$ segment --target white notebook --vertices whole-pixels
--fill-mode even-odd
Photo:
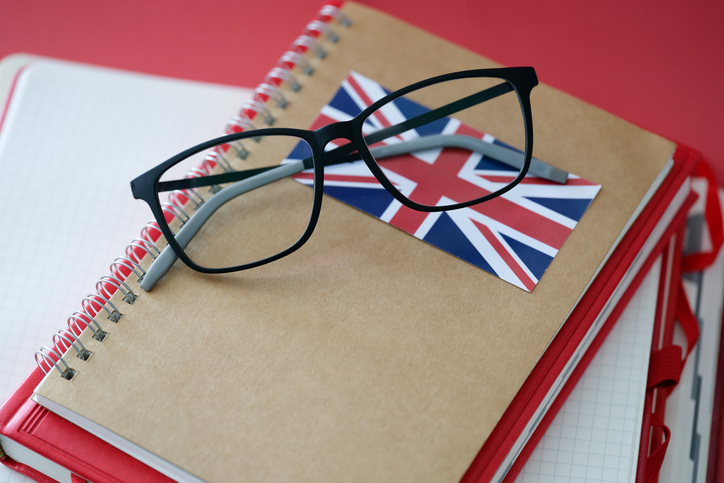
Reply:
[[[8,102],[0,132],[0,186],[4,208],[0,228],[0,401],[6,399],[35,366],[34,353],[40,346],[48,344],[48,335],[63,327],[84,296],[94,291],[99,274],[107,273],[109,263],[122,253],[132,237],[152,217],[146,206],[132,198],[129,183],[132,178],[185,148],[222,134],[226,123],[252,94],[250,89],[158,77],[55,60],[13,56],[0,62],[0,114],[7,98]],[[18,481],[19,476],[0,465],[0,482]]]

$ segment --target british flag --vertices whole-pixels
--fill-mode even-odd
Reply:
[[[469,208],[432,213],[421,212],[405,207],[383,188],[362,161],[325,167],[324,193],[365,212],[527,291],[533,289],[601,187],[571,174],[564,186],[529,175],[516,187],[502,196]],[[383,168],[388,178],[403,194],[408,195],[415,189],[415,199],[429,205],[446,204],[476,198],[496,190],[515,176],[514,172],[494,160],[476,153],[460,157],[460,150],[445,148],[398,156],[393,163],[385,162]],[[390,92],[377,83],[353,71],[325,107],[311,128],[316,129],[332,122],[351,119],[369,105]],[[373,129],[419,115],[428,108],[403,98],[370,120]],[[478,132],[453,118],[446,118],[435,123],[434,129],[440,133],[462,133],[475,136],[487,142],[499,143],[492,136]],[[312,170],[295,176],[301,183],[312,184]],[[454,170],[457,176],[449,177],[436,175],[437,169]],[[296,148],[289,156],[290,161],[298,158]],[[445,164],[435,162],[447,156]],[[441,185],[440,179],[451,180]]]

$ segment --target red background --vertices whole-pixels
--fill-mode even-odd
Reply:
[[[711,0],[694,1],[656,0],[548,0],[544,1],[516,0],[481,1],[470,0],[360,0],[365,4],[381,9],[506,65],[534,65],[542,82],[561,89],[646,128],[701,150],[713,163],[719,182],[724,184],[724,40],[724,2]],[[0,58],[18,51],[162,75],[254,87],[320,7],[323,0],[267,1],[187,0],[125,0],[117,1],[0,0]]]

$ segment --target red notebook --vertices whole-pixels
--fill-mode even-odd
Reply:
[[[653,198],[650,208],[658,206],[658,213],[649,217],[642,215],[624,239],[612,258],[620,255],[621,261],[618,266],[606,267],[601,271],[588,292],[551,344],[552,354],[568,354],[568,358],[558,356],[548,364],[538,364],[529,378],[528,391],[521,390],[507,412],[496,429],[500,430],[498,444],[511,448],[520,448],[517,458],[509,459],[512,469],[504,481],[513,480],[570,392],[601,345],[651,266],[669,242],[670,237],[684,226],[688,209],[696,197],[687,190],[686,200],[678,209],[669,212],[670,220],[668,224],[660,221],[668,202],[659,203]],[[471,476],[470,481],[490,481],[491,467],[501,467],[483,456],[487,452],[491,453],[495,443],[488,440],[466,476]],[[538,425],[532,426],[527,434],[523,428],[534,419],[533,412],[551,388],[557,388],[560,392],[537,417],[542,418]],[[645,219],[651,228],[656,225],[661,236],[651,234],[648,239],[634,236],[633,232]],[[575,365],[569,369],[564,365],[574,358],[573,352],[587,338],[590,345],[586,351],[574,357],[580,358]],[[680,150],[676,153],[690,158],[684,163],[696,163],[699,159],[699,154]],[[630,262],[637,261],[638,268],[624,270]],[[611,304],[606,317],[600,317],[606,304]],[[567,378],[559,378],[566,369],[573,371]],[[580,325],[570,324],[576,317],[580,317]],[[535,387],[534,380],[543,381],[539,386]],[[689,177],[688,169],[680,176]],[[481,464],[480,469],[476,471],[476,463]],[[678,182],[674,181],[672,186],[677,186]],[[506,432],[503,423],[509,428]],[[498,451],[499,457],[504,452]]]
[[[7,466],[40,482],[67,481],[75,477],[72,481],[113,482],[149,481],[168,482],[172,480],[78,427],[38,405],[30,399],[34,389],[42,379],[43,373],[38,367],[3,405],[0,411],[0,426],[5,454],[1,461]],[[17,461],[8,455],[16,454]]]
[[[551,406],[556,404],[567,379],[580,360],[584,358],[600,344],[598,334],[605,334],[607,319],[615,320],[616,311],[623,307],[635,289],[647,268],[661,251],[670,233],[682,224],[687,207],[691,203],[689,183],[689,173],[698,160],[698,154],[681,146],[672,154],[673,149],[669,143],[550,89],[541,88],[542,93],[538,99],[541,107],[546,106],[543,117],[552,116],[556,121],[548,125],[556,132],[564,132],[568,129],[584,129],[588,136],[582,146],[575,145],[581,140],[574,136],[560,140],[573,145],[567,147],[560,143],[545,142],[547,128],[543,128],[542,151],[552,157],[559,156],[570,161],[571,170],[586,177],[598,177],[604,190],[614,192],[633,179],[640,181],[632,190],[637,189],[636,201],[627,200],[626,213],[602,213],[604,207],[616,208],[617,204],[605,194],[595,200],[591,206],[591,212],[582,217],[582,224],[588,220],[584,216],[595,217],[601,226],[609,224],[608,216],[618,217],[621,236],[614,236],[611,244],[602,247],[593,230],[577,227],[564,245],[559,256],[562,261],[548,270],[541,278],[540,284],[532,290],[530,297],[539,298],[552,295],[555,300],[559,299],[559,292],[566,295],[568,301],[560,306],[548,306],[550,313],[565,312],[555,328],[549,332],[550,338],[532,342],[542,351],[542,357],[536,357],[530,369],[517,372],[523,375],[519,385],[511,387],[504,381],[505,391],[500,395],[490,388],[479,388],[488,392],[498,402],[480,414],[492,415],[493,421],[477,421],[469,416],[467,423],[472,429],[465,428],[455,439],[473,438],[472,444],[468,442],[460,464],[461,453],[455,452],[450,459],[456,459],[455,467],[448,467],[447,458],[441,460],[443,468],[435,468],[432,474],[426,471],[426,466],[436,461],[425,457],[417,465],[394,468],[389,467],[391,462],[376,464],[374,458],[366,463],[356,462],[353,466],[360,472],[380,470],[382,475],[393,475],[395,470],[411,475],[420,470],[434,478],[438,474],[456,474],[455,479],[474,481],[488,481],[501,479],[521,452],[539,420]],[[282,65],[286,68],[295,68],[294,73],[299,76],[304,87],[297,95],[290,88],[294,81],[278,75],[269,78],[288,98],[292,106],[306,106],[304,113],[271,109],[279,123],[306,123],[308,128],[320,110],[310,108],[308,104],[322,106],[332,95],[331,89],[349,74],[350,67],[364,71],[365,75],[378,78],[383,85],[392,87],[391,75],[386,75],[387,65],[377,58],[372,59],[364,55],[365,49],[357,49],[360,43],[345,44],[345,35],[362,35],[366,40],[379,42],[382,35],[392,38],[410,38],[409,52],[404,55],[412,70],[421,69],[423,72],[452,67],[452,65],[428,66],[418,60],[434,54],[443,64],[466,65],[488,62],[371,10],[349,3],[344,6],[343,11],[353,22],[352,27],[346,27],[337,19],[330,23],[340,34],[341,40],[338,45],[328,39],[324,28],[311,29],[308,33],[319,39],[323,48],[329,51],[326,59],[316,59],[308,53],[303,61],[293,56],[286,56]],[[206,454],[213,460],[208,450],[218,445],[197,443],[201,455],[184,453],[183,457],[173,449],[175,442],[167,441],[158,442],[153,435],[159,433],[159,429],[150,428],[151,440],[145,441],[143,435],[123,433],[113,422],[107,424],[86,411],[86,408],[69,408],[62,396],[57,398],[52,373],[36,392],[36,398],[85,429],[100,435],[116,446],[123,447],[136,458],[169,475],[191,481],[195,478],[224,480],[216,472],[218,468],[227,475],[236,474],[237,469],[227,457],[220,463],[209,462],[212,468],[205,465],[202,455]],[[194,291],[205,290],[202,284],[215,283],[175,268],[165,285],[139,298],[142,303],[126,309],[124,324],[109,328],[104,320],[99,320],[105,330],[111,332],[115,340],[151,341],[143,336],[123,340],[126,327],[137,327],[127,321],[140,314],[148,303],[143,301],[143,297],[154,298],[155,308],[162,307],[155,313],[165,325],[171,309],[177,302],[173,297],[181,294],[169,294],[167,287],[186,277],[192,277]],[[481,275],[457,260],[452,265],[448,254],[442,254],[430,248],[420,249],[421,243],[405,234],[385,231],[384,237],[393,236],[397,249],[406,256],[425,249],[426,262],[432,267],[454,267],[455,273],[477,278]],[[72,382],[79,393],[87,395],[92,404],[101,401],[92,393],[94,385],[90,387],[81,385],[93,369],[92,364],[109,356],[113,350],[111,345],[96,347],[94,358],[85,364],[72,361],[78,368],[79,377]],[[480,293],[491,293],[491,299],[488,303],[494,306],[497,294],[527,304],[523,290],[505,285],[503,281],[486,276],[481,285],[485,289]],[[19,408],[34,404],[27,401],[28,392],[37,382],[31,377],[24,387],[3,408],[2,416],[9,415],[8,421],[13,420],[12,414],[17,414],[23,420]],[[431,414],[421,419],[416,419],[422,408],[417,405],[428,400],[436,404],[444,401],[423,398],[414,402],[406,416],[411,418],[418,429],[438,425],[441,420]],[[368,228],[379,232],[381,224],[377,221],[359,218],[360,214],[350,214],[349,208],[340,204],[324,207],[345,219],[349,216],[357,217],[366,228],[369,223],[375,223]],[[254,436],[249,442],[253,445],[272,442],[285,449],[290,441],[277,440],[273,431],[268,434],[256,433],[258,428],[248,428],[248,434]],[[343,458],[325,466],[312,464],[322,455],[317,452],[308,454],[303,452],[298,454],[288,453],[288,457],[305,455],[304,459],[316,471],[320,469],[335,468],[344,461],[344,468],[354,461]],[[589,144],[591,140],[601,142],[598,146],[602,151],[590,151],[591,160],[605,152],[613,154],[608,164],[580,160],[589,156],[581,156],[580,148],[593,149]],[[185,388],[192,392],[195,407],[214,412],[205,402],[210,393],[219,394],[219,389],[229,390],[224,384],[212,391],[194,392],[196,387]],[[582,265],[568,272],[568,278],[563,278],[559,266],[566,260],[575,260]],[[306,77],[300,72],[304,62],[309,62],[316,70],[314,77]],[[623,144],[629,147],[632,151],[615,152],[620,147],[616,135],[626,134],[627,139]],[[62,418],[46,413],[45,421],[52,425],[59,421],[65,424]],[[299,401],[289,406],[289,411],[298,407],[306,411],[315,409]],[[164,334],[183,337],[182,332],[167,325]],[[164,346],[164,357],[169,356],[180,340]],[[250,475],[264,475],[271,467],[252,468]],[[268,100],[269,87],[261,86],[257,91],[263,100]],[[590,281],[578,279],[576,272],[585,272],[593,275]],[[366,408],[359,408],[351,401],[352,406],[341,413],[371,409],[368,403]],[[347,455],[353,459],[365,456],[365,451],[360,449]],[[234,435],[244,438],[246,429],[241,425]],[[602,258],[589,259],[588,251],[597,251]],[[576,280],[577,288],[563,287],[569,280]],[[138,411],[139,421],[148,413],[139,405]],[[153,414],[154,419],[172,413],[165,410]],[[134,368],[135,364],[129,366],[117,361],[112,367]],[[317,435],[322,443],[334,431]],[[249,108],[244,112],[255,121],[260,121]],[[124,377],[123,373],[115,370],[108,378]],[[636,164],[638,170],[628,170],[629,164],[635,161],[643,164]],[[334,17],[329,8],[323,18],[327,21]],[[373,35],[371,25],[387,27],[380,33],[376,28]],[[538,314],[543,323],[549,316],[545,311]],[[505,325],[519,323],[514,317],[505,321]],[[329,231],[320,235],[314,233],[318,240],[328,236]],[[170,435],[177,428],[168,424],[167,429]],[[600,141],[597,136],[603,139],[617,139],[612,143]],[[296,421],[305,425],[305,416],[300,416]],[[244,454],[246,450],[241,446],[233,449]],[[640,139],[646,143],[631,143],[631,139]],[[278,419],[283,419],[289,414],[277,413]],[[554,285],[548,280],[557,280],[564,285]],[[345,441],[344,449],[350,452],[349,441]],[[173,434],[173,439],[184,440],[183,436]],[[246,413],[240,410],[238,414],[231,413],[243,418]],[[618,169],[625,173],[624,179],[620,179]],[[484,437],[477,436],[478,427],[483,432]],[[16,428],[22,427],[23,422],[14,422]],[[361,295],[369,287],[359,287]],[[354,433],[350,433],[351,443],[355,443]],[[364,402],[365,393],[356,395]],[[232,407],[245,402],[237,399]],[[284,464],[274,470],[285,471]],[[105,405],[106,413],[115,412]],[[151,471],[144,467],[139,467],[138,471]],[[210,441],[227,441],[211,437]],[[278,92],[272,90],[271,97],[277,96]],[[383,439],[379,443],[379,448],[384,448]],[[162,385],[164,377],[155,381]],[[448,428],[439,428],[445,435]],[[628,197],[628,192],[623,192],[622,198]],[[138,350],[137,354],[152,354]],[[327,84],[324,89],[314,87]],[[641,208],[640,213],[636,213],[636,206]],[[516,355],[524,359],[527,354]],[[135,422],[127,420],[129,427]],[[303,433],[290,438],[303,437]],[[400,433],[391,432],[384,437]],[[284,307],[284,314],[291,313]],[[471,314],[464,306],[464,313]],[[172,448],[163,448],[170,443]],[[394,409],[386,406],[385,411]],[[416,459],[421,453],[414,453]],[[99,475],[105,471],[98,469]],[[354,269],[363,269],[355,265]],[[143,382],[136,378],[134,382]],[[360,426],[353,426],[357,431]]]
[[[170,481],[168,478],[101,440],[43,408],[31,400],[33,390],[42,379],[42,372],[38,367],[5,403],[0,411],[0,432],[4,437],[13,439],[16,443],[52,462],[40,464],[40,457],[27,458],[34,462],[35,468],[5,456],[3,464],[40,482],[60,480],[59,474],[84,475],[78,479],[97,482],[128,481]],[[637,276],[605,322],[599,333],[574,370],[563,389],[545,415],[507,476],[505,480],[513,480],[549,424],[611,329],[617,320],[642,277]],[[647,260],[640,273],[644,273],[657,251]],[[662,270],[662,278],[671,277],[673,270]],[[678,220],[667,229],[667,234],[676,227]]]

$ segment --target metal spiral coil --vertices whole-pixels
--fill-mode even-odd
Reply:
[[[141,282],[145,276],[146,272],[139,264],[132,260],[126,257],[117,257],[112,263],[110,267],[111,273],[116,276],[122,275],[123,276],[130,276],[130,273],[134,273],[138,278],[137,282]],[[122,273],[121,268],[124,268],[130,272],[127,275]]]
[[[187,172],[186,175],[187,178],[198,178],[207,176],[210,174],[210,170],[203,169],[203,167],[194,167]],[[212,194],[214,194],[220,191],[221,187],[215,184],[209,186],[209,189]]]
[[[127,284],[122,280],[112,275],[103,275],[96,284],[96,290],[99,294],[104,295],[109,299],[113,294],[108,290],[107,285],[110,284],[123,294],[123,301],[131,305],[136,301],[137,296]]]
[[[261,117],[266,125],[270,126],[274,124],[275,119],[271,113],[266,107],[264,103],[256,99],[252,98],[246,102],[242,108],[242,111],[250,110]]]
[[[52,339],[56,348],[67,351],[72,347],[76,352],[79,359],[86,361],[92,356],[93,352],[87,349],[80,340],[78,336],[71,331],[65,329],[61,329],[54,334]]]
[[[184,190],[175,190],[169,194],[168,199],[170,203],[176,206],[180,207],[184,206],[186,202],[191,202],[194,206],[194,210],[198,209],[203,204],[205,200],[198,193],[195,189],[186,189]],[[192,177],[191,175],[186,177]]]
[[[139,255],[135,252],[134,247],[136,247],[147,253],[149,255],[154,259],[161,253],[159,249],[152,243],[142,238],[134,238],[129,244],[126,249],[128,255],[132,249],[135,255]],[[140,262],[140,259],[136,261]]]
[[[288,106],[288,102],[277,86],[266,83],[261,83],[255,90],[254,98],[259,101],[263,102],[269,99],[272,99],[280,109],[284,109]]]
[[[332,5],[324,5],[320,10],[318,16],[321,20],[325,20],[327,18],[332,18],[338,21],[343,27],[347,28],[352,25],[352,21],[342,11],[338,6]]]
[[[210,166],[209,161],[220,165],[225,172],[230,172],[234,171],[228,161],[224,156],[223,153],[217,150],[213,150],[207,155],[202,164]],[[210,168],[208,172],[210,173]]]
[[[291,50],[301,53],[306,49],[312,51],[318,58],[323,59],[327,56],[327,52],[321,45],[319,41],[314,37],[310,35],[304,35],[299,36],[292,44]]]
[[[77,372],[69,366],[60,354],[56,350],[43,345],[35,354],[36,363],[45,374],[48,374],[54,366],[64,379],[70,380],[75,376]],[[61,368],[61,363],[64,368]]]
[[[250,118],[243,112],[238,115],[231,118],[227,124],[227,128],[226,130],[228,134],[236,133],[244,131],[248,131],[256,129]]]
[[[305,75],[310,75],[314,74],[314,67],[305,59],[303,55],[296,51],[292,50],[287,50],[282,56],[276,66],[285,69],[289,69],[288,65],[295,65],[300,68]]]
[[[264,80],[263,84],[274,84],[278,86],[286,82],[291,90],[295,92],[301,90],[302,86],[296,78],[287,67],[277,66],[270,70]],[[312,75],[314,71],[311,66],[302,55],[297,52],[288,51],[280,59],[280,64],[289,63],[300,66],[306,75]]]
[[[142,228],[140,237],[150,243],[155,244],[156,242],[163,234],[156,221],[150,221]],[[154,234],[151,233],[153,230]]]
[[[98,313],[102,310],[106,312],[109,320],[115,323],[119,322],[123,315],[109,299],[97,293],[93,293],[86,296],[81,302],[81,306],[83,310],[87,315],[91,316],[92,313]]]
[[[139,238],[133,239],[126,248],[125,256],[118,257],[110,264],[110,274],[100,278],[95,285],[96,293],[89,294],[81,302],[81,310],[73,312],[66,321],[67,329],[60,329],[52,337],[54,348],[43,346],[35,354],[36,365],[47,375],[55,368],[64,379],[72,379],[77,373],[62,356],[73,348],[80,359],[87,360],[93,353],[80,340],[81,334],[87,329],[91,331],[93,340],[102,342],[111,334],[103,329],[95,317],[103,311],[111,322],[118,323],[123,316],[111,299],[116,292],[122,293],[122,302],[131,306],[138,298],[128,283],[133,275],[139,284],[147,273],[140,264],[147,254],[154,259],[161,253],[156,244],[162,233],[157,223],[153,220],[143,227]],[[352,26],[352,22],[337,6],[325,5],[320,11],[316,20],[310,22],[299,36],[257,87],[252,98],[243,105],[238,115],[230,120],[226,128],[227,134],[255,129],[252,119],[257,117],[267,125],[272,125],[275,120],[266,103],[271,99],[279,109],[286,109],[290,102],[281,90],[282,84],[295,93],[303,86],[292,72],[295,67],[308,77],[314,73],[314,68],[304,55],[309,50],[318,58],[323,58],[328,54],[318,39],[323,36],[333,43],[339,42],[340,37],[327,23],[334,18],[344,27]],[[207,156],[199,167],[193,168],[185,175],[190,178],[208,176],[218,166],[226,172],[234,171],[225,153],[231,148],[240,159],[244,159],[250,154],[239,141],[218,147]],[[183,226],[190,218],[185,209],[189,201],[197,208],[205,201],[195,189],[173,191],[166,202],[161,205],[165,214],[180,221]],[[210,186],[212,194],[221,188]]]
[[[332,43],[338,43],[340,39],[339,35],[330,27],[328,23],[320,20],[314,20],[308,24],[304,30],[304,34],[308,35],[312,35],[316,34],[317,36],[322,35],[328,38]]]
[[[179,220],[182,226],[190,219],[189,215],[176,205],[168,202],[163,202],[161,206],[162,211],[167,214],[171,214],[171,215]]]
[[[84,312],[75,312],[68,318],[67,325],[70,330],[77,335],[87,328],[93,332],[93,338],[101,342],[108,336],[108,333],[104,331],[93,317]],[[83,324],[82,328],[77,324]]]

